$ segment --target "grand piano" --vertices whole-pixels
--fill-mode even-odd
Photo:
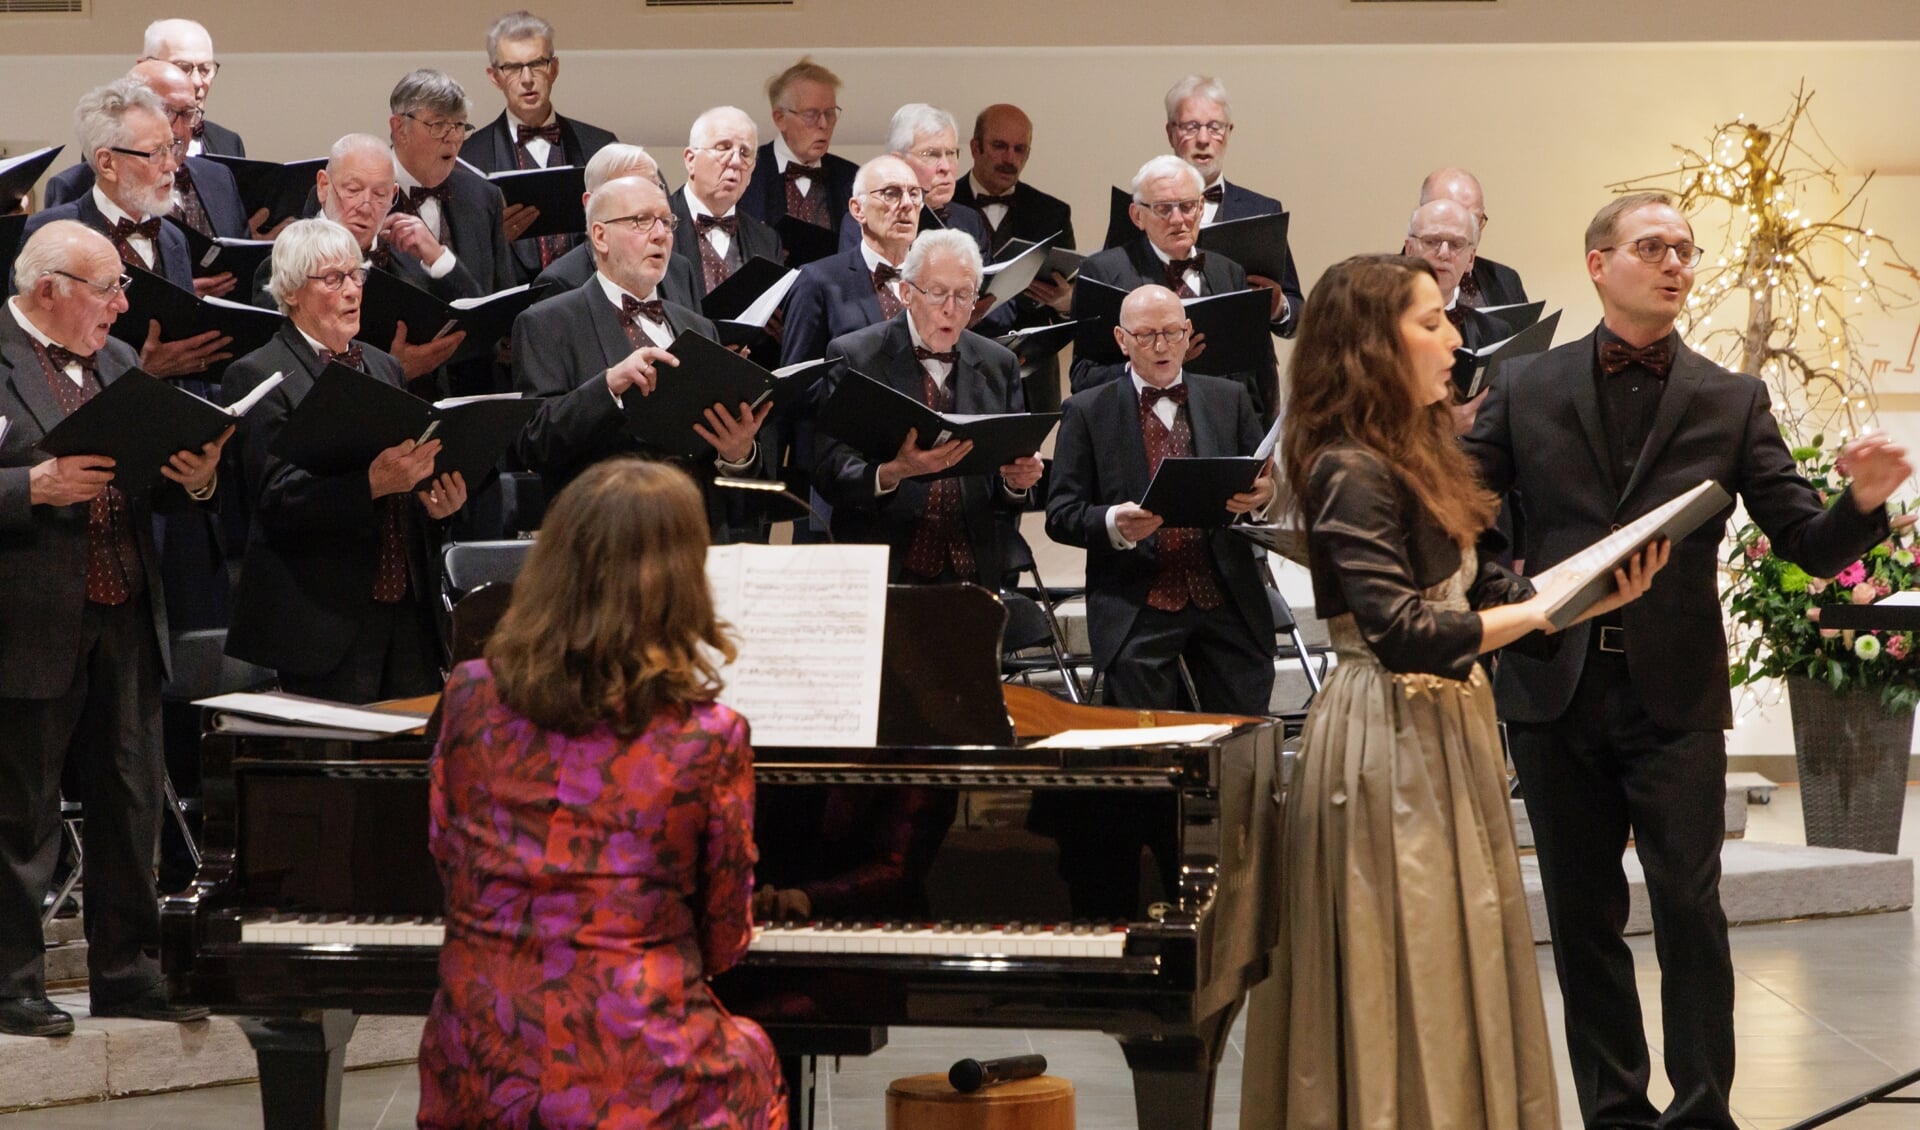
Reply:
[[[1277,721],[1075,706],[996,680],[998,623],[977,609],[960,616],[932,590],[895,590],[890,600],[881,741],[874,748],[756,748],[757,885],[806,895],[804,920],[759,922],[743,962],[712,980],[720,1001],[765,1026],[783,1060],[796,1130],[812,1127],[816,1058],[874,1053],[894,1026],[1089,1029],[1114,1035],[1133,1074],[1140,1127],[1208,1127],[1220,1054],[1247,989],[1263,976],[1276,932],[1273,904],[1280,812],[1281,726]],[[265,1124],[275,1130],[336,1127],[343,1052],[358,1014],[425,1014],[436,990],[443,894],[427,845],[427,736],[365,741],[209,731],[203,742],[203,865],[192,887],[162,904],[163,966],[173,995],[236,1017],[258,1054]],[[1066,729],[1115,729],[1198,721],[1229,724],[1224,737],[1186,744],[1038,749],[1027,742]],[[961,662],[954,651],[895,646],[897,608],[904,637],[924,639],[931,623],[986,623],[992,637]],[[1087,867],[1090,843],[1116,857]]]

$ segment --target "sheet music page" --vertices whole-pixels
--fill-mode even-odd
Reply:
[[[745,544],[711,547],[706,560],[717,615],[731,625],[740,655],[723,673],[721,701],[748,718],[755,746],[871,746],[876,744],[884,637],[888,552],[885,545],[816,545],[782,546]]]
[[[341,703],[332,703],[273,693],[242,693],[223,694],[193,701],[196,705],[311,726],[390,734],[397,734],[416,729],[427,720],[427,715],[372,710]]]

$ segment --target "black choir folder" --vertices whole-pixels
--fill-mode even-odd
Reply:
[[[1184,309],[1195,335],[1204,335],[1204,350],[1184,366],[1193,372],[1210,375],[1224,375],[1256,369],[1274,360],[1270,321],[1271,299],[1266,289],[1252,288],[1245,290],[1182,300]],[[1084,278],[1076,283],[1072,309],[1078,325],[1075,339],[1076,355],[1103,362],[1118,362],[1125,358],[1112,334],[1128,291],[1098,281]]]
[[[538,407],[538,402],[515,394],[456,398],[431,403],[335,361],[330,362],[301,403],[294,409],[270,454],[319,475],[364,472],[378,454],[407,440],[440,439],[442,446],[432,475],[461,472],[470,493],[477,493]]]
[[[1216,223],[1200,227],[1196,247],[1210,254],[1217,254],[1238,264],[1250,275],[1256,275],[1277,281],[1282,278],[1288,250],[1289,213],[1281,212]]]
[[[285,164],[232,156],[205,154],[208,158],[227,167],[234,177],[243,203],[250,217],[262,208],[269,211],[265,227],[274,226],[282,220],[300,216],[305,209],[308,195],[316,189],[316,173],[326,166],[327,158],[311,158]]]
[[[46,434],[36,446],[51,456],[102,455],[115,459],[114,482],[125,491],[136,494],[149,488],[173,454],[183,450],[196,450],[211,442],[282,381],[281,373],[272,374],[233,406],[222,407],[135,368],[110,383]]]
[[[1077,278],[1080,268],[1087,256],[1071,248],[1049,245],[1044,263],[1039,270],[1037,278],[1058,275],[1065,281],[1070,282]],[[1011,237],[1002,248],[996,262],[1009,262],[1032,247],[1036,246],[1035,242]],[[1056,233],[1051,239],[1058,239],[1062,233]]]
[[[387,272],[377,269],[369,270],[363,294],[359,339],[386,349],[394,339],[398,322],[406,322],[408,343],[423,345],[458,330],[468,334],[451,360],[458,361],[493,355],[495,341],[508,335],[514,319],[529,306],[548,295],[550,284],[523,284],[488,295],[447,302]]]
[[[505,170],[487,174],[487,179],[501,190],[507,205],[525,205],[537,208],[539,215],[522,234],[521,239],[553,235],[579,235],[586,231],[584,168],[563,165],[530,170]]]
[[[172,224],[186,237],[193,262],[193,274],[196,279],[231,273],[242,287],[249,287],[261,265],[271,256],[274,241],[223,237],[210,238],[184,224],[170,218],[166,221]]]
[[[875,464],[895,457],[910,430],[917,431],[916,443],[922,451],[951,440],[972,440],[974,445],[968,455],[948,469],[920,477],[927,480],[974,474],[992,474],[1011,461],[1037,453],[1061,416],[1057,413],[965,414],[936,412],[921,402],[856,371],[849,371],[820,410],[816,430],[846,443]]]
[[[18,200],[27,196],[38,181],[43,176],[65,146],[55,145],[0,159],[0,211],[10,210]]]
[[[742,402],[756,409],[770,398],[780,413],[808,391],[829,366],[821,360],[771,372],[715,342],[692,331],[684,331],[667,348],[680,362],[679,366],[656,364],[653,391],[643,395],[632,389],[621,398],[629,432],[644,443],[670,453],[694,458],[713,454],[713,449],[692,428],[705,422],[704,412],[717,405],[736,415]]]
[[[1503,340],[1490,343],[1478,349],[1456,349],[1456,361],[1453,378],[1460,398],[1463,402],[1472,399],[1482,391],[1498,367],[1522,357],[1540,354],[1549,349],[1562,312],[1557,311],[1548,317],[1535,323]]]
[[[1170,457],[1162,460],[1140,503],[1141,508],[1163,518],[1165,526],[1174,528],[1223,526],[1231,524],[1238,516],[1227,511],[1226,504],[1232,496],[1250,490],[1267,459],[1259,457]]]
[[[772,224],[780,236],[788,267],[797,268],[835,254],[839,251],[838,236],[833,229],[815,225],[790,215],[784,215]],[[849,215],[842,222],[853,222]]]
[[[271,340],[285,319],[280,313],[217,297],[202,297],[138,266],[129,265],[125,268],[132,280],[126,293],[129,308],[114,321],[111,334],[139,350],[147,338],[150,320],[159,321],[163,341],[183,340],[213,329],[233,340],[224,350],[237,359],[259,348]],[[224,369],[225,361],[210,367],[210,374]]]
[[[1032,364],[1052,358],[1074,340],[1079,322],[1070,320],[1052,324],[1018,329],[994,340],[1010,349],[1023,364]]]
[[[1548,610],[1550,620],[1558,630],[1569,626],[1591,607],[1614,592],[1613,572],[1645,547],[1662,538],[1677,543],[1733,503],[1730,495],[1713,480],[1703,480],[1699,485],[1597,541],[1531,579],[1537,589],[1547,587],[1556,577],[1570,573],[1586,577],[1583,583],[1552,604]]]

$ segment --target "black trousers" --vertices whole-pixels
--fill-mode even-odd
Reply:
[[[1177,668],[1184,656],[1201,702],[1185,706],[1191,710],[1258,715],[1268,712],[1274,681],[1274,639],[1258,639],[1230,598],[1214,609],[1206,611],[1193,604],[1175,613],[1142,606],[1107,670],[1104,698],[1108,704],[1147,709],[1182,709],[1184,693]]]
[[[1586,1127],[1733,1130],[1727,1099],[1734,1075],[1733,974],[1719,888],[1724,818],[1726,754],[1723,732],[1665,730],[1647,717],[1630,682],[1624,654],[1590,651],[1570,709],[1555,724],[1508,726],[1510,748],[1521,782],[1539,859],[1577,1097]],[[1665,1063],[1676,1096],[1664,1114],[1656,1112],[1647,1098],[1650,1065],[1631,952],[1623,937],[1630,901],[1621,861],[1630,832],[1645,875],[1660,970]]]
[[[292,694],[356,704],[430,694],[442,689],[438,646],[423,603],[410,594],[394,605],[373,604],[346,654],[332,670],[315,675],[278,671],[282,688]]]
[[[139,995],[159,982],[159,929],[154,860],[164,806],[160,708],[161,662],[146,594],[117,607],[86,605],[78,660],[67,691],[51,699],[0,699],[0,998],[45,996],[41,908],[60,852],[60,786],[63,768],[72,761],[84,815],[85,915],[91,997],[95,1005],[118,1003]]]

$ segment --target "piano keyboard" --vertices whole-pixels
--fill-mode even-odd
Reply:
[[[276,915],[243,921],[241,936],[242,944],[406,946],[439,947],[445,938],[443,920],[393,916],[377,917],[342,915]]]
[[[932,924],[814,922],[755,924],[749,951],[767,953],[793,952],[994,957],[1117,958],[1124,956],[1126,928],[1103,923],[1009,924],[998,926],[963,923]]]

